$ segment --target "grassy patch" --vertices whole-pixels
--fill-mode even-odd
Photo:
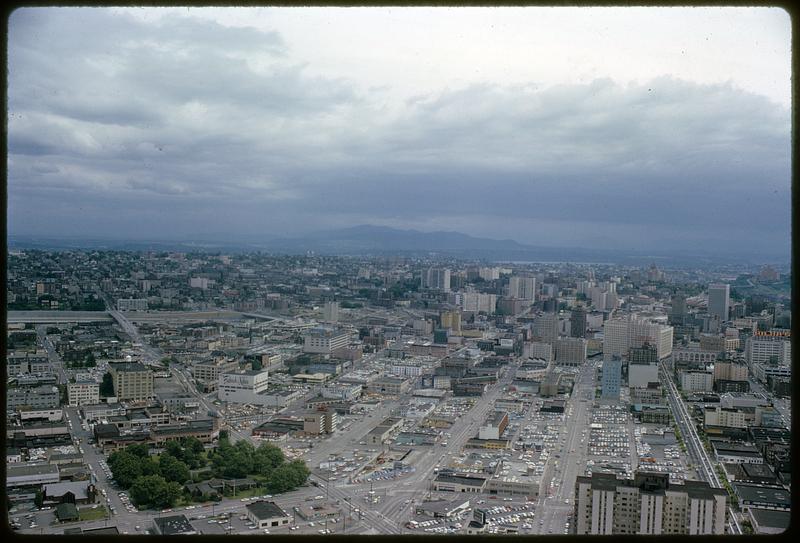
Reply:
[[[233,496],[235,498],[242,498],[260,496],[268,493],[266,489],[262,487],[257,487],[250,489],[237,491]]]
[[[79,509],[79,520],[81,521],[104,520],[107,516],[107,511],[105,505],[99,505],[96,509],[90,508]]]

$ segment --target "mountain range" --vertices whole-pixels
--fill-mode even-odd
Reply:
[[[201,252],[263,252],[285,254],[306,254],[310,252],[327,255],[378,256],[398,255],[413,256],[433,256],[496,261],[562,262],[604,262],[640,266],[656,262],[660,265],[701,264],[736,262],[766,262],[765,256],[754,255],[749,258],[742,255],[713,255],[689,252],[595,249],[572,247],[549,247],[526,245],[510,239],[489,239],[451,231],[424,232],[372,225],[361,225],[310,233],[291,237],[260,239],[253,234],[237,236],[235,240],[224,234],[203,234],[191,239],[127,240],[19,236],[8,236],[9,248],[67,249],[96,249]]]

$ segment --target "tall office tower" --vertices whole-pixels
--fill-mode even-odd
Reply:
[[[512,276],[509,280],[509,297],[517,298],[535,303],[536,281],[535,277],[528,277]]]
[[[662,359],[672,353],[673,335],[674,331],[673,327],[650,322],[640,317],[630,317],[623,319],[612,319],[605,322],[603,326],[604,332],[603,348],[604,360],[608,360],[615,356],[628,356],[630,347],[640,347],[646,342],[656,347],[658,359]]]
[[[727,493],[724,489],[711,487],[707,482],[688,480],[682,485],[669,482],[669,474],[641,471],[637,471],[632,479],[617,479],[615,474],[594,472],[591,477],[579,476],[576,480],[574,515],[577,535],[595,534],[614,535],[630,534],[653,535],[723,535],[725,531],[727,507]]]
[[[546,313],[535,318],[532,329],[533,337],[545,343],[553,344],[558,337],[558,326],[559,322],[557,315],[553,313]]]
[[[587,360],[587,341],[582,338],[560,338],[555,341],[555,361],[557,365],[566,365],[575,366],[582,365]]]
[[[338,322],[339,314],[339,301],[329,301],[324,304],[323,313],[323,319],[324,321],[333,323]]]
[[[603,311],[607,308],[608,304],[608,292],[600,287],[592,287],[590,290],[590,296],[592,305],[599,311]]]
[[[603,323],[603,352],[604,360],[610,360],[615,356],[622,356],[627,354],[629,349],[629,344],[630,324],[629,319],[611,319]]]
[[[586,311],[583,306],[579,306],[571,311],[570,326],[570,334],[572,337],[581,338],[585,337],[586,328],[587,326]]]
[[[601,398],[613,400],[618,400],[620,396],[620,390],[622,379],[622,361],[617,356],[609,360],[604,360],[602,367],[601,390]]]
[[[708,288],[708,314],[719,317],[721,323],[729,320],[730,292],[730,288],[729,284],[710,284]]]
[[[747,339],[745,347],[745,359],[747,363],[751,365],[758,364],[766,364],[787,365],[791,365],[791,343],[789,335],[777,334],[766,332],[759,332]]]
[[[446,291],[450,291],[450,270],[445,268],[430,268],[426,270],[423,270],[422,277],[422,287],[424,288],[437,289]]]
[[[669,314],[669,320],[670,324],[674,324],[681,325],[685,324],[687,314],[686,303],[686,297],[682,294],[677,294],[671,297],[671,310]]]
[[[672,353],[674,328],[671,326],[651,322],[641,319],[631,320],[630,342],[629,347],[641,347],[644,343],[648,343],[656,347],[658,359],[661,360]]]

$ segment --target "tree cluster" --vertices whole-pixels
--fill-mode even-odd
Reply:
[[[157,459],[149,455],[149,447],[145,444],[130,445],[123,450],[112,453],[107,461],[114,477],[120,486],[130,490],[132,501],[139,506],[160,508],[172,506],[181,495],[184,483],[190,480],[190,467],[201,467],[205,462],[200,454],[203,449],[202,443],[194,437],[168,442],[163,453]]]
[[[298,460],[287,463],[282,451],[279,447],[265,443],[256,448],[249,442],[243,440],[232,445],[226,436],[221,436],[218,447],[210,456],[212,467],[217,477],[240,478],[250,475],[258,475],[267,478],[266,486],[272,493],[280,493],[292,490],[304,484],[310,473],[304,462]]]

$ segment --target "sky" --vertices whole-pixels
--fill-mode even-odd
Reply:
[[[445,230],[542,246],[742,252],[790,255],[791,22],[788,13],[776,8],[528,8],[22,8],[13,12],[8,22],[8,234],[129,239],[268,239],[367,224],[425,231]]]

